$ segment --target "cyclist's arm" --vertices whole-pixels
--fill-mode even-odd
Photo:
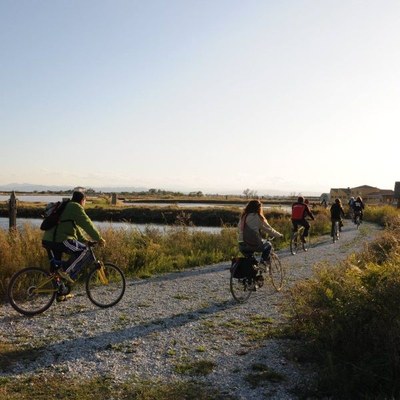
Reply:
[[[78,227],[77,231],[80,231],[80,235],[83,237],[82,229],[87,235],[89,235],[92,240],[98,241],[101,239],[101,235],[94,225],[89,217],[84,210],[83,207],[78,204],[77,203],[73,211],[73,219]]]
[[[304,218],[308,216],[313,220],[314,220],[314,216],[308,206],[306,206],[305,209]]]
[[[283,236],[280,232],[276,231],[267,221],[268,220],[263,220],[261,225],[260,230],[268,235],[278,238]]]

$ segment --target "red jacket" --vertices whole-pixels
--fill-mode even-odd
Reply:
[[[314,217],[308,206],[304,203],[301,203],[297,202],[292,205],[292,220],[302,220],[306,218],[308,216],[312,219],[314,220]]]

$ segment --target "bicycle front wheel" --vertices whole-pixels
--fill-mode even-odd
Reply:
[[[238,262],[231,268],[230,285],[230,290],[233,297],[237,302],[242,303],[246,301],[251,296],[252,292],[250,285],[249,278],[234,278],[235,274],[235,270],[238,268],[239,264]]]
[[[109,263],[105,263],[100,266],[91,270],[88,275],[86,281],[86,292],[90,301],[98,307],[105,308],[116,305],[122,298],[125,292],[126,284],[125,276],[120,268],[113,264]]]
[[[19,271],[13,275],[9,283],[7,291],[10,304],[15,310],[24,315],[31,316],[41,313],[48,309],[55,299],[57,290],[57,285],[52,276],[49,272],[37,267],[29,267]]]
[[[283,267],[279,258],[274,252],[270,256],[269,274],[271,281],[272,284],[276,291],[280,291],[283,287],[284,275]]]
[[[301,245],[301,241],[300,236],[296,231],[292,236],[291,238],[290,245],[290,250],[292,255],[295,255],[298,251]]]

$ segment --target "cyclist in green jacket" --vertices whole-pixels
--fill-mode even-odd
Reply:
[[[100,245],[105,245],[105,241],[84,210],[84,206],[86,201],[86,197],[84,193],[79,191],[75,191],[71,199],[66,206],[61,215],[59,224],[43,233],[42,244],[48,253],[52,268],[54,268],[53,259],[61,260],[63,252],[70,256],[64,267],[57,270],[59,275],[70,282],[74,282],[78,273],[84,264],[88,261],[87,258],[91,256],[88,247],[84,243],[87,239],[83,232],[84,232],[93,240],[99,242]]]

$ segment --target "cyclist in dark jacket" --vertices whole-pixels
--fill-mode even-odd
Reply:
[[[310,225],[306,218],[308,215],[314,221],[314,217],[307,204],[306,205],[303,196],[298,197],[298,201],[292,204],[292,214],[291,218],[293,227],[293,232],[297,232],[299,226],[305,227],[303,236],[301,241],[305,242],[309,232]]]
[[[343,219],[345,215],[340,199],[336,198],[334,203],[331,207],[330,209],[331,217],[331,235],[333,238],[334,226],[335,222],[338,221],[339,223],[339,230],[340,232],[343,225],[342,217]]]
[[[354,218],[353,222],[355,223],[356,216],[359,215],[360,217],[360,222],[364,221],[363,220],[363,211],[365,207],[361,197],[359,195],[354,202],[353,205],[353,212]]]

